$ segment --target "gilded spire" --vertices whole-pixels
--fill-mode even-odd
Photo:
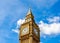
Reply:
[[[32,12],[31,13],[31,9],[30,7],[27,13],[27,15],[31,14]]]

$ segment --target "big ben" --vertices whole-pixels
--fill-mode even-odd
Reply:
[[[35,23],[33,14],[32,13],[31,9],[30,8],[26,15],[25,20],[26,21],[22,24],[21,24],[20,28],[19,39],[20,42],[18,43],[40,43],[40,31],[38,25]]]

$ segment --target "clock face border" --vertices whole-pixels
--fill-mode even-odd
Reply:
[[[28,27],[22,28],[22,30],[21,30],[21,36],[25,35],[29,33],[29,28]],[[22,33],[23,31],[24,33]],[[25,30],[25,29],[27,29]],[[25,32],[24,31],[25,31]]]

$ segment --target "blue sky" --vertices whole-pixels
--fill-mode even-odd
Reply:
[[[27,13],[29,8],[31,8],[33,14],[35,18],[34,18],[36,23],[37,23],[40,28],[41,31],[40,34],[41,32],[40,37],[41,43],[60,43],[60,0],[0,0],[0,43],[19,43],[19,42],[18,38],[19,40],[18,33],[19,35],[19,30],[18,29],[22,22],[23,24],[24,20],[24,19]]]

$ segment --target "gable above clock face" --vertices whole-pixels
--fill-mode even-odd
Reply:
[[[31,21],[31,18],[27,18],[29,19],[26,19],[26,23],[27,22]]]

